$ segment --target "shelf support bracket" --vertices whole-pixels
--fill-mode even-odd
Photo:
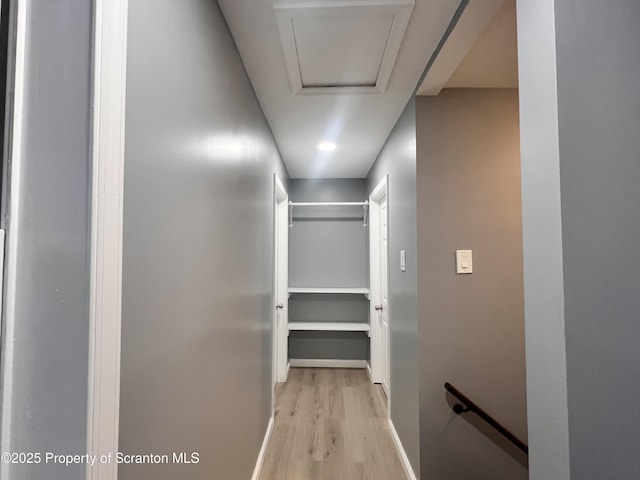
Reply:
[[[293,206],[292,202],[289,202],[289,227],[293,227]]]
[[[367,200],[363,206],[364,212],[363,227],[367,227],[368,222],[369,208],[369,203]]]

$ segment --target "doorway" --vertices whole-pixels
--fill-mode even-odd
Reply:
[[[391,377],[390,366],[390,326],[388,286],[389,287],[388,275],[389,271],[388,266],[388,179],[386,175],[374,189],[369,197],[370,213],[370,274],[371,308],[370,312],[372,341],[371,346],[371,376],[373,383],[381,383],[389,403]]]
[[[289,226],[288,215],[288,194],[281,180],[275,174],[274,187],[275,192],[274,200],[274,296],[273,349],[272,385],[274,389],[277,383],[286,382],[288,370],[288,347],[287,330],[288,308],[288,230]]]

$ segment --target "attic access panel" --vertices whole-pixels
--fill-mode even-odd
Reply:
[[[294,93],[352,93],[363,92],[380,93],[386,90],[409,20],[415,0],[373,0],[355,1],[351,0],[331,3],[277,4],[274,8],[289,78]]]

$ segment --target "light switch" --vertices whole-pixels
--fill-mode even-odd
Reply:
[[[473,270],[472,263],[472,250],[456,250],[456,265],[458,274],[471,274]]]
[[[401,250],[400,255],[400,267],[401,271],[405,272],[406,270],[406,252],[405,250]]]

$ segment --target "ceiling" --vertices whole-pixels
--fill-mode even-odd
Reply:
[[[271,128],[291,178],[358,178],[365,177],[412,94],[427,64],[451,21],[459,2],[450,0],[383,0],[218,0],[259,101]],[[321,151],[317,147],[320,142],[335,143],[334,151]]]
[[[218,0],[291,178],[361,178],[366,176],[413,92],[425,68],[444,35],[448,36],[418,90],[418,95],[436,95],[444,88],[517,88],[516,0],[470,0],[452,31],[447,31],[460,2],[452,0]],[[322,143],[336,149],[318,149]]]
[[[438,95],[443,88],[518,88],[516,0],[472,0],[467,6],[427,74],[418,90],[417,95]]]
[[[482,34],[445,85],[445,88],[518,88],[516,5],[516,0],[506,0]]]

